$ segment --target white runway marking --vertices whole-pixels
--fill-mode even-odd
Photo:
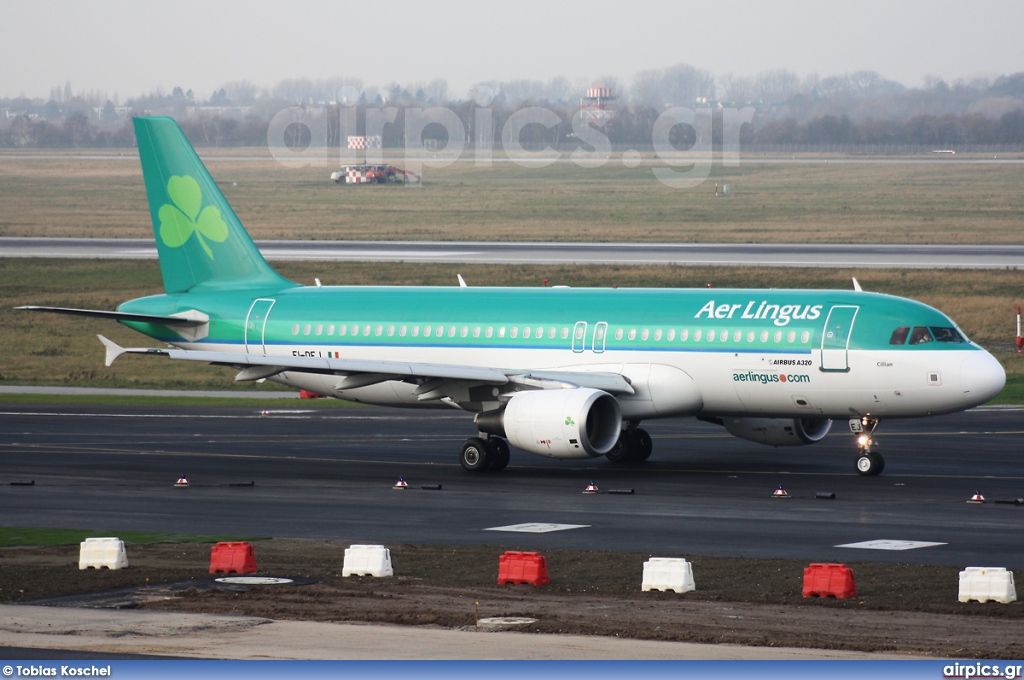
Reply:
[[[840,548],[850,548],[880,550],[899,551],[928,547],[932,547],[944,545],[947,543],[935,542],[896,540],[880,539],[840,545],[834,546]]]
[[[498,531],[528,533],[546,533],[571,529],[586,528],[591,525],[558,524],[546,523],[524,523],[520,524],[483,529],[487,531]]]

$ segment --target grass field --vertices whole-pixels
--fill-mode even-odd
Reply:
[[[316,276],[326,284],[369,284],[383,281],[399,285],[456,285],[456,273],[461,273],[471,285],[537,286],[546,278],[551,285],[639,287],[738,287],[851,288],[850,276],[857,276],[864,289],[916,298],[945,311],[975,340],[992,351],[1008,371],[1010,382],[1000,401],[1024,404],[1024,359],[1013,350],[1013,312],[1009,306],[1020,299],[1021,272],[1012,271],[952,270],[841,270],[762,268],[734,268],[525,266],[354,263],[350,264],[287,262],[277,266],[282,274],[294,281],[311,284]],[[109,368],[103,365],[104,350],[95,336],[101,332],[119,343],[153,345],[150,340],[115,323],[102,320],[16,311],[13,306],[32,304],[111,309],[126,299],[163,292],[157,261],[26,260],[0,259],[0,384],[126,387],[182,389],[253,389],[253,384],[235,384],[232,369],[127,355]],[[277,389],[268,383],[259,389]]]
[[[334,167],[286,168],[273,161],[243,156],[228,159],[217,149],[208,166],[236,211],[255,238],[429,240],[481,240],[820,243],[1021,243],[1024,206],[1020,165],[972,164],[957,161],[924,163],[749,163],[726,169],[716,160],[710,179],[695,189],[670,189],[654,178],[650,163],[628,170],[614,157],[604,167],[588,169],[566,161],[544,168],[526,168],[503,161],[482,169],[467,161],[438,169],[426,168],[423,187],[336,185],[327,178]],[[27,157],[0,154],[0,236],[148,237],[152,234],[138,159],[129,152],[121,159],[31,154]],[[714,197],[715,182],[731,185],[731,196]]]

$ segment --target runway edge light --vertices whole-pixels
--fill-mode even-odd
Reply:
[[[984,497],[980,491],[976,491],[974,495],[966,502],[976,504],[981,504],[986,502]]]
[[[780,483],[777,489],[773,492],[772,497],[775,498],[789,498],[789,495]]]
[[[176,487],[187,487],[191,484],[183,473],[178,479],[174,485]]]
[[[398,481],[394,484],[393,489],[406,489],[408,486],[407,482],[404,479],[404,477],[400,477]]]
[[[582,493],[589,494],[594,494],[598,493],[598,488],[594,482],[595,481],[590,481],[590,482]]]

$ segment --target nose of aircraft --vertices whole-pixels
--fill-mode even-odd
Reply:
[[[972,405],[980,405],[995,397],[1005,386],[1005,371],[997,360],[986,351],[977,351],[964,361],[961,367],[961,382],[965,397]]]

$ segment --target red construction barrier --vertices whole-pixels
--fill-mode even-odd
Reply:
[[[498,584],[502,585],[507,583],[520,584],[530,584],[536,586],[550,584],[545,558],[537,553],[527,552],[508,551],[499,557],[499,567]]]
[[[852,598],[857,596],[852,570],[844,564],[812,564],[804,570],[803,597],[834,597],[838,599]]]
[[[209,573],[240,574],[257,573],[257,568],[253,546],[245,542],[220,542],[211,548],[211,559]]]

